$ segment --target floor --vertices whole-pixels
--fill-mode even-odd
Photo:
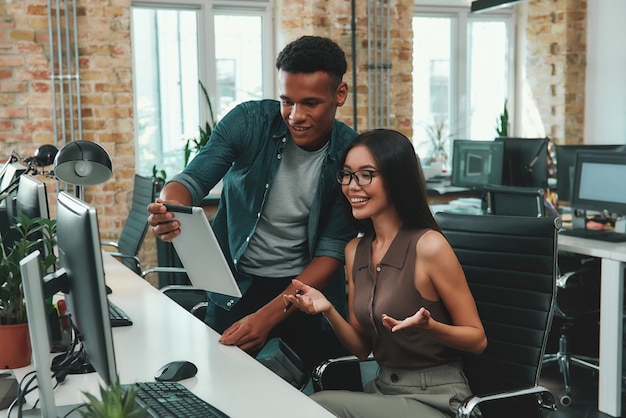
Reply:
[[[598,411],[597,406],[597,374],[587,370],[578,368],[573,368],[571,372],[571,385],[572,389],[571,396],[572,402],[570,406],[566,407],[559,405],[557,411],[544,411],[543,418],[608,418],[611,416]],[[559,395],[563,392],[564,386],[557,365],[553,364],[545,368],[542,373],[541,384],[549,389],[555,396],[558,402]],[[626,397],[623,396],[623,405],[626,405]],[[625,413],[621,417],[626,417]]]
[[[544,418],[609,418],[610,415],[597,411],[598,392],[598,377],[596,371],[574,366],[571,369],[571,376],[570,383],[572,390],[571,396],[572,404],[566,407],[559,405],[557,411],[544,411]],[[596,321],[592,320],[588,324],[583,323],[572,329],[571,337],[571,352],[589,356],[597,357],[598,327]],[[557,363],[552,363],[543,368],[540,383],[549,389],[557,399],[564,390],[564,385]],[[553,353],[558,350],[558,332],[552,332],[546,352]],[[623,411],[621,417],[626,418],[626,393],[623,387],[622,394]]]

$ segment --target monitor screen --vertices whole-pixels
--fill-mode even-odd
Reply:
[[[105,283],[97,215],[94,207],[65,192],[60,192],[58,196],[57,223],[57,238],[58,252],[61,269],[54,276],[63,278],[61,289],[65,292],[68,308],[73,322],[78,329],[88,361],[107,384],[113,383],[117,376]]]
[[[37,384],[39,391],[40,409],[35,411],[29,410],[27,416],[55,417],[64,415],[57,414],[54,398],[52,379],[50,369],[50,333],[48,317],[48,311],[45,301],[46,297],[39,260],[40,252],[36,251],[23,258],[19,263],[23,281],[24,295],[29,323],[28,327],[32,349],[32,358],[37,377]]]
[[[572,191],[574,180],[576,156],[577,151],[593,151],[614,150],[622,147],[626,147],[625,145],[584,145],[560,145],[556,146],[556,159],[557,181],[557,188],[558,200],[562,202],[571,202],[572,198]]]
[[[31,219],[39,217],[49,219],[49,211],[46,188],[46,184],[37,178],[27,174],[20,175],[19,186],[16,194],[15,205],[8,205],[7,210],[8,218],[10,223],[15,223],[17,218],[21,215],[25,215]],[[30,237],[34,240],[43,238],[41,231],[31,233]],[[38,248],[41,252],[47,256],[46,247],[42,243]],[[20,238],[15,234],[8,236],[14,240]]]
[[[19,176],[27,170],[27,167],[18,162],[13,162],[3,167],[4,172],[2,176],[2,180],[0,182],[0,200],[8,193],[12,191],[13,188],[17,186]]]
[[[548,138],[522,138],[500,137],[495,140],[504,144],[502,184],[507,186],[524,187],[534,187],[547,188],[547,150]]]
[[[38,217],[49,218],[49,210],[47,197],[46,184],[42,181],[30,175],[21,175],[16,197],[16,216],[23,214],[32,219]]]
[[[582,151],[577,153],[574,182],[571,205],[573,209],[591,210],[601,212],[605,211],[620,216],[626,215],[626,171],[626,152],[598,151],[592,152]]]
[[[455,186],[483,189],[487,185],[500,185],[502,176],[502,162],[504,146],[501,142],[489,141],[467,140],[456,139],[453,143],[452,171],[451,184]]]

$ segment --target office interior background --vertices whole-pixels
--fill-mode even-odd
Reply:
[[[470,0],[326,0],[139,0],[3,0],[0,4],[0,159],[6,159],[13,151],[28,157],[43,143],[61,146],[71,140],[83,139],[97,142],[109,152],[113,161],[113,177],[102,185],[86,187],[86,199],[97,207],[102,239],[116,240],[128,215],[134,174],[151,175],[154,166],[170,175],[183,168],[183,149],[187,140],[197,138],[200,127],[213,122],[239,101],[276,97],[274,58],[286,43],[302,35],[311,34],[331,37],[347,52],[350,98],[337,117],[359,131],[379,127],[395,128],[411,138],[420,158],[430,158],[430,134],[439,131],[450,154],[452,139],[492,139],[496,136],[496,124],[506,102],[509,115],[509,136],[549,137],[557,144],[626,143],[626,24],[626,3],[621,0],[530,0],[482,13],[469,13]],[[145,268],[156,264],[154,238],[149,230],[141,256]],[[213,113],[213,119],[199,84],[206,88]],[[50,193],[50,206],[54,217],[55,195]],[[49,39],[62,40],[55,49]]]

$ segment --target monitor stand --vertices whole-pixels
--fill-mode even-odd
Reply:
[[[56,418],[75,418],[82,417],[80,411],[85,409],[78,408],[83,404],[76,404],[74,405],[64,405],[55,407],[56,411]],[[28,417],[47,418],[42,414],[42,410],[38,409],[26,409],[28,410],[23,410],[22,415],[24,417]]]
[[[572,229],[586,229],[587,217],[587,215],[586,210],[572,208]]]

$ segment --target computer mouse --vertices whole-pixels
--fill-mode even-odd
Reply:
[[[198,370],[196,366],[192,362],[188,361],[181,360],[179,361],[173,361],[168,363],[163,366],[156,372],[155,376],[155,380],[160,381],[177,381],[189,378],[195,376]]]

